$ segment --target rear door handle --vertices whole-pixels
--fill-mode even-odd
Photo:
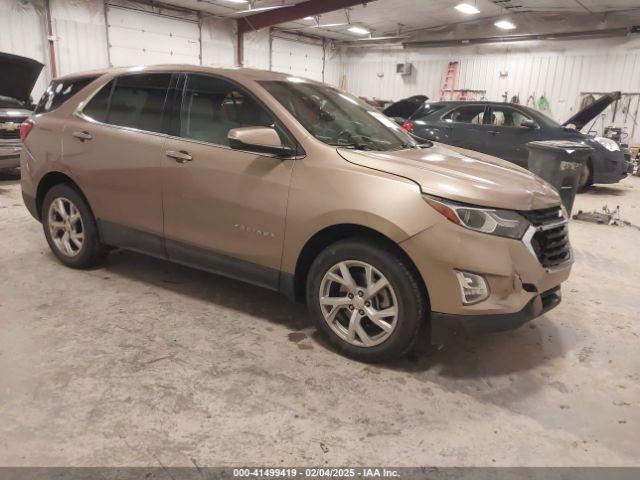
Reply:
[[[193,160],[193,157],[186,151],[166,151],[166,155],[171,158],[175,160],[176,162],[181,163],[189,162]]]
[[[500,133],[499,131],[494,131],[491,130],[487,132],[492,135],[496,135]]]
[[[85,131],[75,131],[77,132],[73,132],[73,136],[83,142],[86,141],[90,140],[93,138],[91,134],[89,132]]]

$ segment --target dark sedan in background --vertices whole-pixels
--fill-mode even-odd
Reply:
[[[602,97],[573,116],[562,125],[538,111],[518,104],[491,102],[426,102],[403,124],[404,128],[418,137],[481,152],[501,158],[527,168],[528,152],[526,145],[529,141],[548,140],[569,140],[585,143],[594,149],[588,160],[588,164],[582,173],[580,181],[580,190],[594,183],[615,183],[627,176],[628,164],[618,144],[613,139],[585,135],[579,131],[598,115],[619,96],[619,91]]]

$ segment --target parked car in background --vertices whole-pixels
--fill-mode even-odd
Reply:
[[[112,69],[56,79],[45,94],[45,107],[24,123],[22,192],[26,208],[41,222],[50,247],[61,263],[76,269],[98,264],[112,247],[127,248],[277,290],[306,303],[317,327],[338,350],[363,361],[382,361],[407,354],[426,322],[434,343],[442,344],[450,334],[513,329],[560,304],[560,284],[569,277],[572,261],[566,214],[553,187],[526,170],[493,157],[474,159],[438,144],[421,145],[388,117],[349,94],[326,85],[285,74],[249,69],[215,69],[185,65]]]
[[[20,124],[31,115],[33,108],[31,93],[44,64],[29,58],[0,52],[0,171],[17,168],[19,164],[19,160],[22,144],[20,138]]]
[[[527,169],[528,153],[526,145],[529,141],[550,140],[570,140],[584,143],[594,148],[581,175],[579,188],[583,189],[592,184],[605,184],[618,182],[627,176],[628,164],[618,143],[608,138],[587,135],[579,132],[620,96],[619,91],[603,96],[561,124],[537,110],[517,104],[494,102],[427,102],[403,124],[404,128],[418,137],[481,152],[504,159]]]
[[[393,103],[385,108],[383,111],[384,114],[391,118],[397,123],[401,125],[423,106],[428,99],[428,97],[424,95],[413,95],[415,96],[408,97]]]
[[[360,99],[361,100],[379,110],[382,110],[388,106],[393,103],[389,100],[377,99],[379,98],[373,97],[361,96]]]

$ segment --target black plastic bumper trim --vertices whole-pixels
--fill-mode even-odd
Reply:
[[[481,315],[458,315],[435,312],[431,312],[431,344],[440,345],[448,343],[455,337],[462,337],[470,335],[504,331],[515,329],[556,307],[561,301],[560,287],[556,287],[532,298],[523,309],[518,312],[509,314]]]

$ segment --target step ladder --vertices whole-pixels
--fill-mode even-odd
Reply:
[[[447,100],[446,96],[448,92],[450,97],[449,100],[454,100],[454,92],[457,86],[458,74],[459,62],[448,62],[447,68],[443,82],[440,95],[440,101],[444,101]]]

